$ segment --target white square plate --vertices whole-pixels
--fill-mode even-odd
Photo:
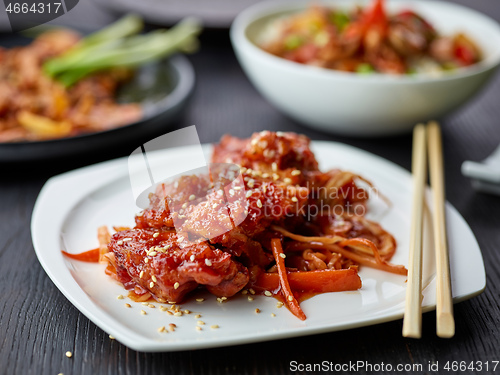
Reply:
[[[359,271],[363,286],[359,291],[322,294],[300,303],[308,319],[301,322],[285,308],[278,309],[274,298],[258,296],[251,302],[241,294],[223,303],[217,303],[215,296],[206,293],[204,302],[188,301],[181,308],[191,310],[192,314],[174,317],[159,309],[157,304],[155,309],[115,297],[127,294],[123,287],[105,275],[103,265],[72,260],[63,256],[61,250],[78,253],[97,247],[96,231],[100,225],[117,226],[133,225],[134,214],[139,210],[135,206],[128,178],[127,159],[123,158],[91,166],[63,174],[50,179],[41,191],[34,209],[31,228],[34,247],[40,263],[57,287],[80,311],[101,328],[132,349],[143,351],[173,351],[233,345],[347,329],[399,319],[403,316],[406,286],[406,277],[364,267]],[[358,173],[372,182],[393,203],[389,208],[377,196],[370,200],[368,217],[380,222],[398,241],[398,249],[391,262],[407,265],[408,259],[411,192],[411,175],[399,166],[369,153],[343,144],[328,142],[313,142],[313,149],[323,170],[337,167]],[[468,225],[449,203],[446,208],[448,228],[453,295],[455,303],[482,293],[485,287],[485,272],[481,253],[476,240]],[[434,257],[431,230],[427,216],[423,271],[423,311],[434,310],[436,302]],[[156,329],[174,322],[177,327],[176,332],[160,333]],[[199,332],[196,328],[198,319],[206,323]],[[206,145],[203,150],[209,155],[211,147]],[[210,325],[219,325],[219,329],[211,329]],[[202,319],[195,318],[196,313],[202,314]],[[130,303],[133,307],[125,308],[124,303]],[[140,310],[146,311],[148,315],[141,315]],[[260,314],[255,313],[256,308],[261,310]]]

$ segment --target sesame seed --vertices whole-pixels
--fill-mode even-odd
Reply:
[[[149,253],[150,256],[154,256],[158,254],[157,253],[156,251],[153,251]]]
[[[243,295],[245,295],[249,292],[246,290],[242,290],[241,293]]]
[[[139,276],[141,279],[144,275],[144,271],[141,271],[139,275]]]
[[[159,332],[162,333],[160,332],[165,332],[165,326],[160,327],[158,328],[158,332]]]
[[[120,294],[120,295],[117,296],[117,299],[122,300],[120,299],[124,299],[124,296]]]
[[[236,186],[235,185],[234,190],[238,191],[241,190],[241,186]]]
[[[194,261],[195,259],[195,255],[191,255],[190,257],[190,261]]]
[[[160,306],[160,310],[162,311],[166,311],[168,309],[166,307],[162,306]]]
[[[174,285],[174,289],[178,289],[180,285],[179,282],[176,282]]]
[[[260,199],[258,199],[257,202],[257,206],[260,208],[262,208],[262,203]]]
[[[293,301],[293,296],[289,295],[291,296],[288,296],[288,301]]]
[[[119,245],[123,245],[123,241],[122,240],[118,240],[120,241],[117,241],[118,246]]]
[[[181,316],[184,314],[180,311],[176,312],[175,311],[174,316]]]
[[[275,181],[279,179],[279,175],[275,173],[273,173],[273,180],[275,180]]]
[[[145,306],[149,305],[149,303],[147,302],[142,302],[141,304]]]
[[[109,335],[109,337],[111,340],[115,340],[115,337],[111,335]]]
[[[144,260],[145,263],[148,263],[149,261],[148,257],[147,259],[146,257]]]
[[[255,309],[255,313],[257,313],[257,314],[261,312],[261,310],[257,308]]]
[[[286,254],[282,253],[280,253],[280,257],[282,258],[286,258]]]
[[[293,202],[298,202],[298,201],[297,197],[292,197],[291,200]]]
[[[218,329],[219,327],[219,325],[211,325],[210,328],[214,329]]]
[[[182,209],[186,209],[188,205],[189,204],[185,203],[182,205]]]
[[[68,351],[65,353],[66,357],[71,358],[72,356],[72,352],[70,351]]]
[[[230,189],[229,191],[229,195],[232,196],[234,196],[235,192],[233,189]]]
[[[153,235],[153,238],[157,238],[159,235],[158,231],[157,233],[156,231]]]
[[[149,286],[151,287],[149,288],[153,288],[154,286],[154,282],[150,282]]]
[[[148,307],[151,308],[155,308],[155,305],[151,304],[148,304]]]
[[[276,314],[272,313],[271,312],[271,317],[276,317]]]
[[[255,187],[254,186],[255,181],[252,179],[250,179],[247,183],[247,185],[251,188]]]
[[[123,242],[131,241],[133,239],[129,237],[125,238],[124,237]]]
[[[174,301],[168,301],[168,304],[174,305],[177,303]]]
[[[196,320],[197,319],[201,318],[202,315],[200,314],[196,314],[198,315],[195,315]]]
[[[191,314],[191,311],[187,309],[185,311],[184,309],[184,314],[189,314],[187,315]]]
[[[252,301],[255,299],[251,296],[248,296],[248,301]]]
[[[299,170],[293,170],[291,173],[292,176],[297,176],[301,174],[301,171]]]
[[[192,201],[196,199],[196,196],[193,194],[189,196],[189,201]]]
[[[272,169],[275,173],[277,170],[277,163],[273,162],[272,165]]]
[[[125,307],[130,308],[131,308],[131,305],[129,303],[125,303]]]
[[[249,198],[253,193],[254,192],[250,190],[246,192],[246,198]]]
[[[172,323],[169,323],[169,328],[176,328],[177,327],[176,324]]]
[[[212,264],[211,260],[207,259],[205,259],[205,264],[208,266],[212,266]]]
[[[292,180],[291,179],[287,177],[288,178],[284,178],[284,180],[283,180],[285,184],[291,184],[292,182]]]
[[[284,305],[283,302],[277,302],[277,303],[276,307],[279,308],[280,308]]]
[[[147,315],[146,311],[142,310],[141,309],[141,313],[140,311],[141,315]]]
[[[204,298],[197,298],[196,301],[199,302],[203,302],[204,300]]]
[[[266,290],[264,293],[265,295],[269,297],[273,295],[272,294],[271,292]]]
[[[269,178],[269,174],[268,173],[264,173],[263,175],[262,173],[262,178]]]
[[[196,326],[196,330],[200,331],[203,329],[199,326]]]
[[[250,288],[249,291],[253,296],[255,293],[254,289],[252,288]]]
[[[174,314],[170,311],[168,310],[166,311],[168,315],[172,315]]]
[[[200,320],[198,320],[197,323],[199,325],[205,325],[205,322],[204,322]]]

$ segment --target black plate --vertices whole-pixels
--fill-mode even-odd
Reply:
[[[155,136],[165,133],[169,125],[177,119],[186,105],[194,87],[195,77],[193,67],[187,58],[182,55],[176,55],[167,60],[144,66],[138,69],[133,78],[118,91],[117,101],[122,102],[136,102],[141,104],[144,114],[142,119],[134,123],[113,129],[94,133],[84,134],[72,137],[44,141],[30,142],[0,143],[0,163],[24,162],[45,160],[71,156],[84,153],[97,152],[135,143],[139,140],[148,140]]]

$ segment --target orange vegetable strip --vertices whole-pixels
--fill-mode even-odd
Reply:
[[[98,228],[98,232],[99,250],[99,261],[107,261],[104,257],[105,254],[109,251],[107,246],[111,240],[111,236],[107,227],[108,226],[102,226]]]
[[[361,280],[356,270],[352,268],[350,269],[344,269],[336,270],[332,269],[322,270],[289,272],[287,276],[289,283],[291,289],[298,292],[325,293],[330,292],[351,291],[359,289],[362,285]],[[268,273],[262,272],[257,278],[252,287],[257,290],[265,290],[272,291],[279,288],[280,282],[278,273]]]
[[[371,241],[363,238],[352,238],[338,243],[338,245],[342,247],[349,246],[354,246],[361,245],[370,248],[373,253],[374,257],[377,262],[381,264],[385,262],[384,261],[380,256],[379,250],[378,249],[375,244]]]
[[[292,313],[300,319],[305,321],[306,317],[294,295],[290,287],[287,276],[287,272],[285,266],[284,258],[282,256],[283,252],[280,239],[275,238],[271,240],[272,251],[276,262],[280,284],[282,292],[285,298],[285,302]]]
[[[319,242],[327,244],[334,244],[346,240],[346,237],[336,236],[331,237],[319,236],[304,236],[292,233],[283,228],[279,226],[273,225],[271,229],[280,233],[287,237],[300,242]]]
[[[91,250],[82,253],[76,254],[67,253],[67,252],[62,250],[61,252],[66,256],[72,259],[88,262],[93,262],[97,263],[99,260],[100,254],[100,250],[101,249],[98,248]]]

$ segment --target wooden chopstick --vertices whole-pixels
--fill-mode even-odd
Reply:
[[[453,337],[455,333],[455,323],[453,313],[449,260],[445,218],[445,192],[442,141],[440,126],[437,122],[430,122],[427,129],[429,157],[429,169],[433,200],[433,217],[434,243],[436,258],[436,275],[437,280],[436,299],[436,324],[437,334],[439,337],[448,338]]]
[[[405,311],[402,333],[404,337],[421,338],[421,325],[422,311],[421,307],[422,295],[422,246],[423,218],[424,198],[426,178],[426,130],[425,125],[421,124],[414,127],[413,138],[412,165],[413,183],[412,218],[410,236],[409,263]]]

